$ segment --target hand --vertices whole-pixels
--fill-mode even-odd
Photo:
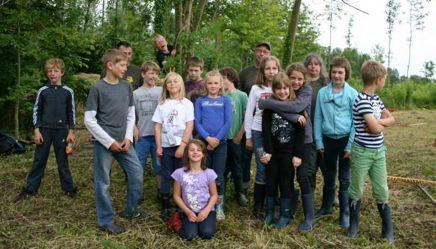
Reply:
[[[163,155],[163,151],[162,147],[158,147],[156,150],[156,154],[158,157],[162,157]]]
[[[246,148],[250,151],[254,150],[253,149],[253,144],[252,139],[247,139],[246,142]]]
[[[184,144],[180,144],[177,149],[175,153],[175,157],[178,158],[182,158],[184,154],[184,150],[185,148]]]
[[[139,136],[139,131],[137,127],[135,125],[133,134],[134,142],[137,143],[138,142]]]
[[[43,143],[44,141],[42,135],[39,130],[38,128],[34,130],[34,142],[39,145]]]
[[[295,168],[299,167],[299,165],[300,167],[302,163],[302,159],[298,157],[293,157],[292,159],[292,163]]]
[[[306,125],[306,118],[304,116],[300,115],[298,119],[299,124],[303,127]]]
[[[171,52],[171,56],[175,56],[176,54],[176,49],[173,49]]]
[[[207,146],[207,150],[212,151],[215,149],[214,147],[209,144]]]
[[[127,152],[129,150],[131,143],[132,142],[128,139],[124,139],[124,141],[120,144],[122,149],[122,152]]]
[[[318,148],[318,152],[322,155],[324,154],[324,148],[320,148],[319,150]]]
[[[200,223],[201,222],[205,219],[206,219],[209,214],[210,211],[205,209],[203,210],[198,214],[196,222]]]
[[[212,137],[207,137],[206,140],[210,146],[211,145],[214,149],[215,148],[219,145],[220,141],[218,138]]]
[[[68,133],[68,134],[66,139],[67,143],[72,143],[76,141],[76,138],[73,131],[71,129]]]
[[[344,151],[344,154],[343,159],[349,159],[351,155],[351,152],[349,151]]]
[[[235,136],[232,140],[234,144],[238,144],[239,145],[241,141],[242,137],[243,136]]]
[[[265,164],[268,164],[270,160],[272,155],[267,153],[265,153],[260,159],[261,162]]]
[[[191,222],[195,222],[197,221],[197,217],[194,212],[190,211],[190,212],[186,214],[188,218],[189,221]]]
[[[122,152],[123,148],[122,149],[121,144],[116,141],[115,141],[111,144],[110,149],[111,151],[119,153]]]

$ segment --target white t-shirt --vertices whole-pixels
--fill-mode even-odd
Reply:
[[[156,109],[151,121],[162,124],[162,147],[171,147],[180,145],[184,132],[186,128],[186,123],[194,120],[194,108],[192,102],[185,98],[181,100],[167,99],[163,104],[159,104]]]
[[[264,86],[261,88],[257,85],[253,85],[250,91],[247,104],[245,115],[245,124],[246,138],[249,139],[252,137],[251,130],[262,131],[262,118],[263,110],[258,108],[258,101],[261,99],[268,99],[272,95],[272,91],[271,87]]]

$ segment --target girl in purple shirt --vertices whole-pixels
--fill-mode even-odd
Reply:
[[[174,186],[173,197],[176,204],[181,209],[182,227],[178,234],[184,239],[191,240],[198,236],[204,239],[209,239],[213,237],[216,232],[216,215],[213,209],[218,197],[215,180],[217,177],[216,173],[211,169],[207,169],[205,165],[207,150],[205,145],[201,140],[193,139],[188,143],[184,158],[186,163],[185,167],[175,170],[171,176],[174,180]]]

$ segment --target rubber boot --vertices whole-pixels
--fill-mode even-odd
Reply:
[[[348,228],[350,223],[350,217],[348,192],[346,191],[340,191],[339,194],[339,202],[340,210],[339,223],[342,228]]]
[[[348,232],[348,237],[355,238],[358,236],[359,216],[361,200],[355,200],[349,199],[349,203],[350,217]]]
[[[315,214],[315,218],[316,218],[332,214],[332,206],[335,196],[334,197],[336,189],[334,188],[324,188],[323,191],[322,203],[321,207]]]
[[[264,204],[266,192],[266,185],[256,183],[254,187],[254,198],[253,215],[255,218],[260,219],[262,220],[264,208]]]
[[[284,198],[280,198],[280,216],[276,226],[277,229],[280,229],[290,224],[291,223],[290,208],[291,204],[290,199]]]
[[[310,194],[302,195],[302,198],[303,210],[305,218],[303,222],[299,225],[298,230],[300,232],[307,232],[312,230],[314,225],[314,194],[312,193]]]
[[[300,194],[299,190],[295,189],[292,192],[291,190],[290,203],[290,218],[293,219],[298,205],[299,195]]]
[[[272,225],[274,221],[275,213],[275,197],[270,197],[269,195],[266,199],[266,213],[264,221],[265,225]]]
[[[221,221],[225,220],[224,207],[224,195],[218,195],[218,200],[216,206],[216,219],[217,221]]]
[[[392,221],[390,208],[388,204],[388,203],[385,203],[381,204],[377,204],[379,213],[382,220],[382,237],[386,238],[389,244],[395,243],[394,242],[393,224]]]
[[[161,204],[162,202],[162,210],[160,215],[163,220],[166,221],[170,218],[171,214],[170,209],[170,201],[169,194],[162,194],[162,199]]]

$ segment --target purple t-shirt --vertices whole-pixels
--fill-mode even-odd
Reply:
[[[204,94],[204,84],[203,80],[198,81],[196,82],[188,80],[185,83],[185,88],[186,96],[184,97],[188,98],[194,105],[198,97]]]
[[[185,166],[176,170],[172,173],[171,177],[178,182],[181,186],[182,199],[187,207],[196,213],[200,212],[208,203],[210,198],[209,183],[213,181],[217,178],[217,174],[211,169],[207,169],[195,174],[189,172],[185,172]]]

